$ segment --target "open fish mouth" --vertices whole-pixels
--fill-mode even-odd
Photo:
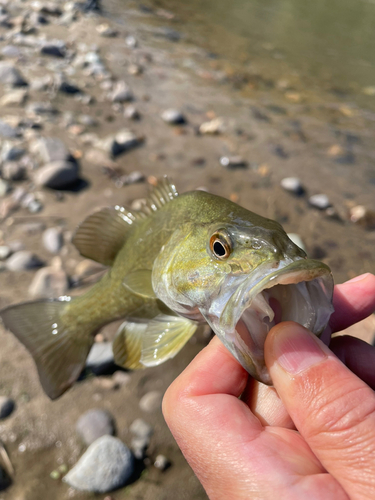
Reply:
[[[299,259],[292,262],[281,261],[276,268],[270,270],[269,266],[262,265],[244,281],[229,298],[220,316],[215,318],[211,317],[209,322],[218,336],[247,371],[256,379],[268,385],[273,384],[264,361],[264,344],[268,333],[273,326],[283,321],[295,321],[319,336],[327,325],[332,311],[333,279],[329,268],[324,263],[308,259]]]

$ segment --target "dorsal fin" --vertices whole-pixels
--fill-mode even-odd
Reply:
[[[115,259],[117,254],[124,244],[129,230],[137,220],[145,218],[159,209],[167,203],[173,200],[178,194],[174,185],[170,183],[166,176],[158,182],[158,183],[152,190],[147,199],[144,207],[139,211],[132,212],[122,206],[106,207],[88,216],[78,227],[72,241],[82,256],[86,257],[108,266],[112,265]]]

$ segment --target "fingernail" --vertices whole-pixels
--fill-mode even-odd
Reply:
[[[345,282],[344,284],[348,283],[352,283],[358,281],[360,281],[366,278],[370,273],[366,273],[361,275],[360,275],[353,278]]]
[[[281,327],[274,339],[273,351],[277,362],[284,370],[293,375],[300,373],[325,359],[327,356],[318,343],[316,337],[298,324],[290,324]]]

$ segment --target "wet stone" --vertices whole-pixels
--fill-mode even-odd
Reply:
[[[281,185],[285,190],[294,194],[298,196],[304,193],[304,189],[300,180],[296,177],[288,177],[281,180]]]
[[[86,445],[90,445],[99,438],[105,435],[114,435],[115,431],[113,416],[107,411],[100,409],[93,409],[84,413],[77,422],[76,427],[77,432]]]
[[[324,210],[331,206],[331,204],[327,195],[323,194],[318,194],[311,196],[309,199],[309,204],[315,208],[322,210]]]
[[[34,269],[42,266],[43,264],[40,259],[31,252],[25,250],[21,250],[16,252],[10,257],[6,261],[6,265],[8,270],[13,271],[21,271]]]
[[[8,417],[13,411],[15,407],[15,405],[14,401],[10,398],[4,396],[0,396],[0,419],[3,419]]]
[[[76,489],[85,491],[103,493],[109,492],[124,485],[133,473],[134,469],[134,459],[130,450],[117,438],[110,436],[102,436],[89,446],[87,450],[74,467],[63,479],[67,483],[72,487]]]
[[[26,153],[26,149],[22,147],[14,145],[10,142],[5,142],[1,151],[1,158],[2,162],[15,161],[19,159]]]
[[[79,173],[79,169],[76,163],[68,161],[56,161],[48,164],[38,170],[34,176],[34,182],[39,186],[48,187],[54,189],[62,189],[70,186],[78,180]]]
[[[130,48],[136,48],[138,44],[137,45],[137,41],[135,37],[131,35],[128,35],[125,39],[125,41],[126,45]]]
[[[163,398],[163,394],[159,391],[151,391],[147,393],[140,399],[139,404],[140,409],[148,413],[151,413],[157,410],[161,409],[162,400]]]
[[[26,86],[27,84],[26,80],[24,79],[22,75],[16,67],[9,63],[0,61],[0,84],[10,85],[12,87],[17,87]]]
[[[62,268],[61,259],[58,257],[52,260],[51,266],[43,268],[37,271],[30,285],[28,292],[30,297],[34,298],[55,298],[66,294],[69,288],[69,281],[65,272]]]
[[[19,58],[22,54],[22,52],[20,48],[13,45],[7,45],[3,47],[0,52],[4,57],[9,58]]]
[[[151,425],[146,422],[142,419],[138,418],[138,419],[134,420],[130,426],[129,431],[137,437],[142,438],[151,438],[151,437],[153,433],[153,429]]]
[[[179,125],[184,124],[186,123],[186,119],[182,112],[176,109],[167,109],[161,114],[161,118],[167,123],[173,125]]]
[[[61,228],[56,227],[52,227],[45,230],[42,236],[43,245],[45,249],[51,253],[55,254],[59,252],[63,246],[64,242],[63,236]]]

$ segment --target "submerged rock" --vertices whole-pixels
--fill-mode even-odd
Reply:
[[[77,463],[62,480],[72,487],[79,490],[92,492],[103,493],[109,492],[124,485],[133,473],[134,469],[134,459],[130,449],[117,438],[105,435],[96,440],[87,450]]]
[[[78,434],[82,439],[86,445],[90,445],[96,441],[99,438],[106,435],[113,435],[115,432],[114,421],[112,415],[107,411],[99,409],[93,409],[84,413],[77,422],[76,426],[76,430]]]

